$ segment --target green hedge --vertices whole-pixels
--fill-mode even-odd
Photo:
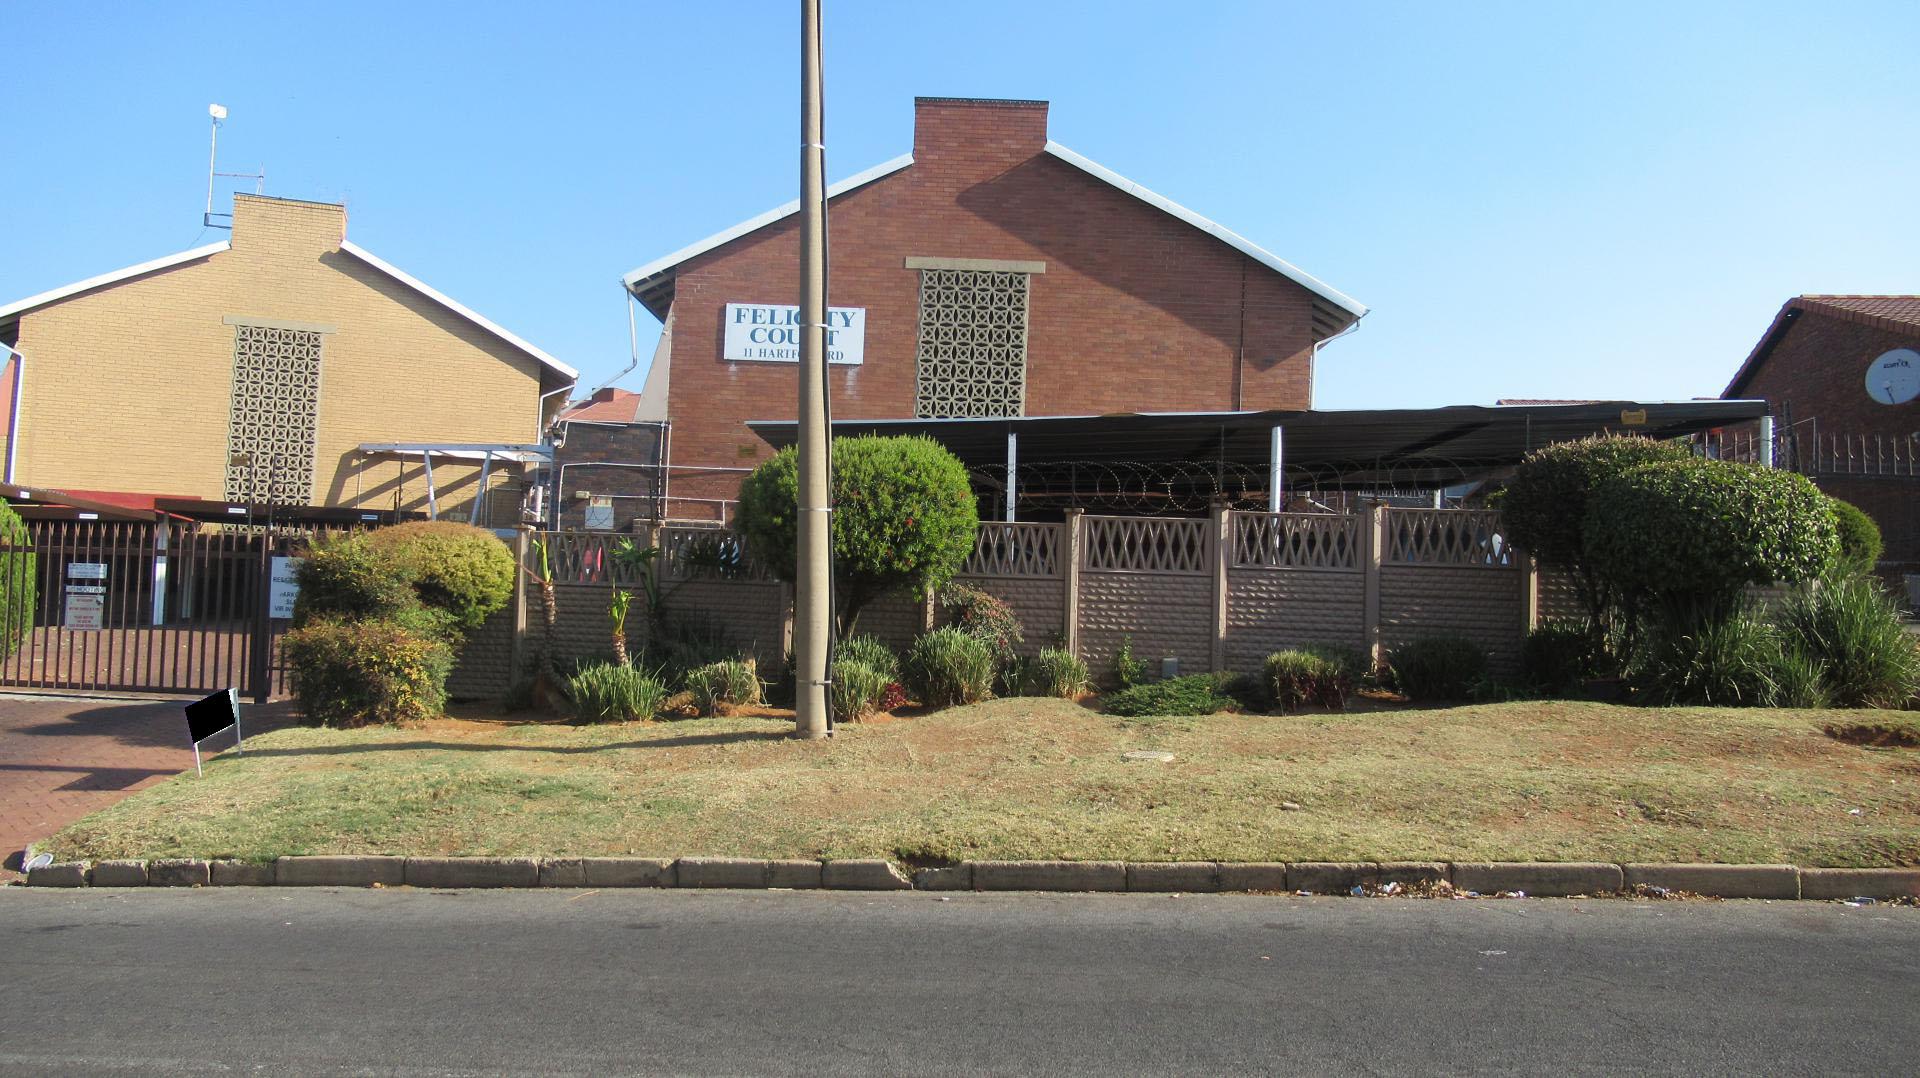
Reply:
[[[336,727],[407,724],[439,715],[445,703],[444,685],[455,661],[450,644],[439,636],[393,620],[351,620],[324,618],[289,631],[282,640],[281,654],[291,671],[294,694],[308,723]]]
[[[1848,567],[1859,572],[1872,572],[1881,558],[1884,547],[1881,531],[1873,519],[1855,505],[1837,498],[1830,498],[1829,505],[1835,516],[1840,555]]]
[[[493,613],[505,607],[511,598],[517,569],[512,551],[492,532],[468,524],[443,521],[419,521],[368,532],[366,542],[373,552],[386,555],[408,576],[422,604],[446,614],[453,629],[464,633],[475,630]]]
[[[1726,612],[1746,586],[1798,582],[1815,577],[1835,562],[1838,554],[1837,524],[1829,499],[1802,475],[1750,465],[1702,460],[1645,465],[1608,480],[1591,495],[1585,531],[1589,559],[1629,597],[1645,597],[1667,606]]]
[[[32,632],[38,605],[38,561],[26,523],[6,501],[0,499],[0,546],[12,548],[0,553],[0,655],[13,655]]]

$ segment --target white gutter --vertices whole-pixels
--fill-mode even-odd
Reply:
[[[213,255],[230,249],[229,240],[216,243],[167,256],[93,277],[32,296],[0,307],[0,320],[5,320],[25,311],[52,303],[92,289]]]

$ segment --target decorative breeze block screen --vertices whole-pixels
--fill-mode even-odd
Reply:
[[[918,336],[916,413],[919,418],[961,418],[1023,416],[1030,274],[1022,272],[952,269],[922,269]]]
[[[308,504],[311,500],[314,480],[322,343],[321,332],[241,324],[236,326],[235,360],[225,492],[226,500],[282,504]]]

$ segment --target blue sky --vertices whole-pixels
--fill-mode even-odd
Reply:
[[[1786,297],[1803,292],[1920,292],[1920,85],[1911,48],[1920,38],[1920,4],[1399,5],[980,2],[944,5],[827,0],[828,172],[841,177],[910,149],[913,95],[1048,98],[1054,139],[1232,228],[1373,307],[1361,329],[1323,352],[1315,403],[1323,408],[1486,403],[1501,396],[1677,398],[1718,393]],[[13,2],[1,107],[10,146],[0,192],[7,211],[0,302],[202,243],[208,102],[227,104],[221,167],[267,169],[267,194],[347,202],[354,240],[603,381],[627,363],[627,324],[617,281],[624,271],[793,197],[797,179],[797,4],[791,3],[610,4],[78,5]],[[658,328],[640,312],[643,357]]]

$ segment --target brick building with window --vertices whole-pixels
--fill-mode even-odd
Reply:
[[[1809,474],[1826,493],[1858,505],[1879,523],[1885,544],[1882,568],[1887,574],[1920,571],[1920,296],[1804,295],[1788,300],[1729,384],[1721,397],[1766,400],[1775,419],[1777,463]]]
[[[835,419],[964,418],[1308,408],[1317,348],[1357,323],[1366,307],[1237,234],[1049,140],[1046,102],[918,98],[912,152],[831,186],[829,383]],[[798,204],[788,204],[636,269],[623,279],[631,296],[665,324],[639,414],[664,419],[665,515],[678,519],[724,519],[741,476],[771,452],[747,421],[792,419],[796,408]]]
[[[115,504],[191,512],[195,502],[285,506],[289,511],[358,509],[451,515],[501,526],[517,524],[545,430],[576,378],[574,369],[346,239],[345,206],[237,194],[230,239],[55,289],[0,308],[7,483],[89,495]]]

